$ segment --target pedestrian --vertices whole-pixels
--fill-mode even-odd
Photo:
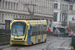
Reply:
[[[57,36],[60,36],[60,30],[59,32],[58,28],[56,28],[55,33]]]

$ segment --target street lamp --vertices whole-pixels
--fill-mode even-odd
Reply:
[[[29,14],[30,14],[30,19],[33,19],[34,11],[34,6],[35,8],[36,4],[24,4],[27,6]],[[32,6],[32,11],[31,9]],[[30,9],[29,7],[30,5]]]

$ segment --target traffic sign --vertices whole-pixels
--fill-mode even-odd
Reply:
[[[68,33],[72,35],[75,33],[72,31],[70,32]]]
[[[68,26],[67,28],[66,28],[68,32],[69,30]]]

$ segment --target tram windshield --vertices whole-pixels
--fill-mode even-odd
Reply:
[[[25,29],[25,25],[21,24],[23,25],[19,24],[21,25],[13,25],[12,28],[12,35],[15,36],[24,36]]]

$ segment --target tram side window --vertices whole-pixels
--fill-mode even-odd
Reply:
[[[40,35],[40,24],[38,27],[38,31],[39,31],[38,35]]]
[[[43,25],[43,30],[44,34],[45,34],[47,30],[47,26],[45,25]]]
[[[33,26],[31,27],[32,35],[33,36],[35,36],[36,28],[37,27]]]
[[[44,33],[43,30],[43,26],[41,26],[41,32]]]
[[[39,32],[39,27],[38,29],[39,26],[37,24],[37,32]],[[39,33],[36,34],[39,35]]]
[[[43,31],[47,31],[47,26],[45,25],[43,25]]]

